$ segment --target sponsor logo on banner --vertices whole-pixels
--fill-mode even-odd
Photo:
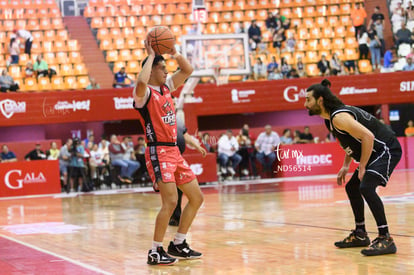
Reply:
[[[133,97],[114,97],[113,100],[114,100],[115,108],[116,110],[133,109],[133,101],[134,101]]]
[[[414,90],[414,81],[402,81],[404,82],[400,82],[400,91],[403,92],[413,92]]]
[[[250,95],[254,95],[256,93],[255,90],[242,90],[232,89],[231,92],[231,98],[233,103],[244,103],[252,101],[250,100],[252,99],[248,98]]]
[[[23,175],[22,171],[17,169],[15,170],[11,170],[6,173],[4,177],[4,182],[6,186],[10,189],[22,189],[24,184],[29,184],[46,183],[46,179],[42,172],[36,173],[30,173],[30,172]]]
[[[358,89],[354,87],[342,87],[341,91],[340,91],[339,95],[346,95],[359,94],[376,93],[378,92],[378,89],[376,88],[368,88]]]
[[[298,102],[300,98],[305,98],[306,96],[306,89],[304,88],[300,89],[296,86],[289,86],[285,88],[283,93],[284,99],[288,102]]]
[[[332,165],[332,154],[322,154],[318,155],[311,155],[303,156],[299,158],[296,159],[297,163],[297,165],[309,165],[324,166],[328,166]]]
[[[193,171],[196,176],[197,174],[197,176],[202,174],[203,172],[203,168],[202,164],[197,163],[195,164],[191,164],[190,167],[192,171]]]
[[[14,113],[25,113],[26,111],[26,102],[22,101],[21,102],[17,102],[13,100],[7,99],[0,101],[0,110],[4,117],[5,117],[8,119],[12,117]]]
[[[54,109],[58,111],[65,110],[71,110],[74,112],[83,110],[88,111],[90,110],[90,100],[86,100],[80,101],[72,100],[72,102],[66,101],[59,101],[54,105]]]

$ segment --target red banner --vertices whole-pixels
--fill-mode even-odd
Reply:
[[[188,162],[192,170],[195,174],[197,176],[198,182],[203,183],[208,182],[212,182],[217,181],[217,171],[216,158],[216,154],[212,153],[208,153],[204,159],[200,153],[187,153],[187,151],[184,155],[185,160]]]
[[[132,108],[132,88],[127,89],[106,89],[86,91],[72,91],[37,93],[14,93],[0,94],[0,126],[30,125],[37,124],[132,119],[137,119],[137,114]],[[201,84],[196,87],[193,102],[185,105],[187,127],[193,131],[197,126],[197,116],[202,115],[243,113],[250,112],[261,112],[303,109],[304,97],[306,93],[306,88],[312,84],[321,82],[322,78],[305,78],[299,79],[268,81],[250,81],[218,86],[210,84]],[[414,72],[400,72],[396,73],[373,74],[331,77],[332,89],[346,104],[355,105],[399,103],[404,102],[414,102]]]
[[[45,194],[61,193],[59,170],[59,162],[50,160],[40,160],[38,161],[27,161],[7,163],[0,163],[0,197],[17,196]]]

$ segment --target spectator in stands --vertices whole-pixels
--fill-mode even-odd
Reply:
[[[0,155],[0,162],[2,163],[11,162],[15,162],[17,161],[17,157],[16,156],[13,152],[9,150],[8,146],[5,144],[3,144],[2,147],[2,151]]]
[[[69,192],[68,177],[68,171],[70,163],[71,155],[70,150],[72,147],[72,139],[69,138],[66,142],[61,148],[59,154],[59,166],[61,178],[63,182],[63,187],[65,188],[66,192]]]
[[[409,3],[408,1],[408,5],[406,9],[406,15],[407,23],[411,21],[414,21],[414,6],[411,0]]]
[[[283,78],[287,78],[287,76],[291,69],[291,67],[288,63],[285,57],[282,57],[281,60],[281,72],[283,76]]]
[[[246,176],[250,175],[249,174],[249,170],[251,157],[252,148],[252,144],[251,139],[249,133],[249,128],[248,124],[244,124],[242,129],[241,129],[239,134],[236,139],[237,139],[239,145],[239,149],[237,152],[242,158],[242,160],[239,165],[239,169],[241,170],[241,175]]]
[[[274,55],[272,55],[271,60],[272,61],[268,63],[267,68],[267,73],[269,74],[273,72],[276,67],[277,69],[279,65],[278,64],[276,61],[276,59]]]
[[[306,70],[305,65],[302,60],[302,57],[298,57],[296,64],[296,68],[299,76],[302,77],[306,77]]]
[[[397,2],[397,6],[392,13],[391,21],[393,26],[393,33],[396,33],[403,22],[404,24],[406,20],[406,16],[404,8],[403,9],[402,4],[401,2]]]
[[[69,167],[70,172],[69,176],[71,181],[71,191],[78,191],[91,191],[87,189],[86,169],[84,161],[85,149],[81,142],[79,138],[74,138],[72,146],[69,149],[69,153],[71,154]]]
[[[327,59],[325,54],[322,54],[321,59],[317,64],[317,66],[319,70],[321,75],[324,76],[328,76],[330,73],[330,65]]]
[[[381,60],[381,42],[374,27],[374,25],[371,25],[368,32],[368,36],[370,40],[369,49],[370,49],[371,57],[371,62],[373,70],[377,69],[375,68],[380,68]]]
[[[358,31],[357,38],[359,46],[359,54],[360,52],[359,58],[360,60],[364,59],[368,59],[369,48],[368,47],[368,33],[364,25]]]
[[[414,71],[414,64],[412,58],[410,58],[406,57],[406,61],[407,63],[405,66],[404,64],[403,71]]]
[[[276,18],[273,13],[269,11],[267,19],[265,21],[266,28],[271,32],[272,32],[278,27],[278,23]]]
[[[292,68],[287,75],[287,79],[299,78],[300,77],[297,70],[295,69],[297,68]]]
[[[259,134],[258,138],[256,139],[255,146],[257,152],[256,155],[256,159],[260,162],[263,167],[263,171],[266,173],[272,171],[273,163],[276,158],[275,151],[276,147],[280,144],[280,139],[278,135],[275,131],[272,131],[272,127],[269,125],[264,126],[265,131]]]
[[[332,132],[329,132],[326,137],[325,140],[325,142],[335,142],[336,140],[336,139]]]
[[[256,80],[266,78],[266,66],[262,61],[260,57],[258,57],[257,56],[256,61],[253,67],[253,76],[254,80]]]
[[[85,144],[89,144],[87,143],[92,142],[92,145],[95,144],[95,139],[94,134],[90,133],[86,139],[84,141]],[[91,147],[90,149],[92,149]]]
[[[53,142],[50,143],[50,149],[46,151],[46,156],[48,160],[56,160],[58,159],[60,154],[60,151],[57,147],[57,143],[53,141]]]
[[[341,60],[340,59],[337,53],[336,52],[332,54],[332,59],[331,59],[329,64],[332,75],[343,75],[344,73],[344,67]]]
[[[125,152],[123,158],[126,163],[127,161],[128,166],[131,167],[135,167],[135,169],[132,175],[140,168],[140,163],[136,160],[135,156],[134,145],[132,141],[131,137],[125,137],[124,136],[123,141],[121,144]]]
[[[6,69],[4,69],[0,77],[0,91],[4,93],[9,91],[14,92],[18,90],[19,88],[19,86],[13,79],[8,73]]]
[[[299,130],[295,130],[293,133],[293,144],[297,144],[301,143],[300,138],[300,137],[301,134]]]
[[[33,69],[37,77],[44,77],[49,76],[49,70],[47,62],[44,60],[41,54],[39,54],[36,58],[36,60],[33,66]]]
[[[258,45],[261,41],[262,40],[262,36],[261,31],[259,26],[257,25],[256,20],[252,20],[248,30],[248,34],[250,46],[251,51],[252,50],[256,50],[256,49]]]
[[[102,176],[102,180],[103,178],[103,174],[107,172],[108,171],[105,171],[106,167],[106,163],[104,161],[104,153],[102,149],[101,148],[100,149],[98,144],[93,144],[92,150],[90,152],[89,165],[91,178],[94,183],[95,187],[96,186],[98,185],[97,180],[98,182],[98,174]]]
[[[204,133],[202,136],[202,143],[206,149],[208,153],[209,152],[215,153],[213,152],[215,152],[215,145],[217,144],[212,144],[212,143],[209,133]]]
[[[100,89],[100,87],[99,83],[96,82],[95,78],[91,77],[89,79],[89,83],[87,87],[84,89],[88,90],[95,89]]]
[[[137,173],[142,182],[146,182],[150,180],[146,166],[145,155],[146,144],[145,141],[144,137],[140,136],[137,140],[137,144],[134,148],[135,157],[136,161],[138,161],[140,165],[140,167],[137,171]]]
[[[125,151],[123,147],[119,141],[116,135],[112,135],[111,138],[110,142],[111,142],[108,148],[112,165],[121,167],[121,172],[119,176],[119,180],[122,182],[131,184],[133,179],[132,177],[134,173],[138,168],[138,165],[135,163],[131,163],[127,161],[124,160],[124,157]]]
[[[242,158],[237,152],[239,148],[239,145],[236,139],[233,135],[232,130],[228,129],[226,133],[222,135],[218,141],[218,159],[220,166],[221,175],[225,175],[229,172],[233,176],[235,175],[235,171],[240,162],[241,162]],[[229,165],[231,160],[231,166]]]
[[[33,41],[33,37],[29,31],[25,30],[21,29],[23,30],[15,30],[13,31],[17,37],[17,38],[21,38],[24,39],[25,43],[25,50],[24,52],[29,55],[30,59],[31,57],[31,50]]]
[[[310,132],[309,126],[305,126],[304,128],[304,132],[302,133],[300,133],[299,138],[300,138],[299,143],[312,143],[314,140],[313,136]]]
[[[291,136],[291,130],[287,128],[288,129],[284,129],[283,134],[280,138],[280,144],[284,145],[285,144],[292,144],[293,142],[293,140]]]
[[[274,70],[270,73],[268,75],[268,80],[277,80],[284,79],[284,77],[279,68],[274,68]]]
[[[8,65],[18,64],[19,63],[19,59],[20,49],[19,41],[16,37],[12,37],[9,44],[9,49],[10,59],[8,63]]]
[[[384,34],[385,23],[384,19],[385,19],[384,15],[380,12],[380,7],[376,6],[374,10],[374,12],[371,17],[371,22],[370,20],[369,28],[374,25],[374,28],[380,41],[381,47],[381,55],[382,57],[385,53],[385,43]]]
[[[286,51],[292,53],[295,51],[296,41],[294,37],[293,33],[289,33],[288,37],[286,41]]]
[[[26,78],[31,77],[35,76],[34,75],[33,63],[30,61],[28,61],[25,68],[25,76]]]
[[[239,24],[235,26],[235,33],[237,34],[241,33],[245,33],[244,23],[245,22],[241,21],[238,23]]]
[[[343,62],[345,69],[346,67],[345,73],[348,74],[357,74],[358,72],[358,70],[355,63],[355,60],[346,60],[345,62],[344,60],[344,64]]]
[[[411,32],[410,30],[406,28],[406,24],[404,22],[402,23],[401,24],[401,28],[396,32],[395,37],[396,44],[397,50],[398,51],[400,45],[404,43],[411,44]]]
[[[410,58],[413,59],[414,57],[414,44],[412,48],[411,46],[411,51],[410,52],[406,57],[406,58]]]
[[[357,40],[358,38],[357,36],[360,30],[365,24],[365,22],[367,15],[364,7],[361,6],[361,3],[356,3],[355,5],[355,9],[352,10],[350,15],[352,22],[353,25],[355,29],[355,33]]]
[[[122,67],[119,72],[115,73],[114,77],[113,86],[115,88],[119,88],[132,87],[134,84],[133,79],[128,76],[125,71],[125,67]],[[131,83],[127,83],[125,79],[129,79]]]
[[[41,144],[37,143],[35,146],[35,149],[31,151],[25,156],[25,160],[29,161],[34,160],[42,160],[46,159],[46,155],[41,149]]]
[[[407,127],[405,129],[405,135],[406,137],[410,137],[414,136],[414,124],[413,120],[409,120],[407,123]]]
[[[391,47],[391,48],[387,50],[384,56],[384,61],[383,67],[386,69],[392,69],[394,64],[398,59],[398,58],[395,52],[395,47]]]

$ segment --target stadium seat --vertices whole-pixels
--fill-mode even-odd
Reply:
[[[102,39],[99,46],[101,50],[111,50],[113,49],[112,40],[113,39]]]
[[[74,75],[86,75],[88,74],[86,66],[84,63],[79,63],[74,65]]]
[[[132,50],[132,55],[135,60],[142,60],[145,56],[145,55],[142,49],[136,49]]]
[[[43,91],[47,90],[51,90],[52,88],[49,78],[50,77],[41,77],[39,78],[38,79],[38,89]]]
[[[118,51],[116,50],[109,50],[111,51],[106,51],[106,62],[113,62],[118,61]]]
[[[21,67],[17,65],[11,65],[10,67],[9,65],[8,71],[9,75],[14,79],[18,79],[23,77],[22,70],[21,72]]]
[[[38,89],[37,81],[36,78],[25,78],[24,81],[24,90],[29,91],[37,91]]]
[[[326,38],[333,38],[335,36],[335,32],[333,31],[332,27],[326,26],[327,27],[323,27],[322,30],[321,37]]]
[[[66,52],[56,52],[56,60],[58,64],[64,64],[69,62],[69,60],[68,56]]]
[[[140,64],[138,61],[135,61],[131,60],[127,62],[127,65],[125,69],[127,73],[139,73],[141,69]]]
[[[73,69],[72,64],[61,64],[60,67],[59,74],[62,76],[72,76],[74,73]]]
[[[331,50],[331,39],[323,38],[324,39],[320,39],[320,44],[322,49],[327,50]]]
[[[67,50],[70,51],[78,51],[80,50],[79,45],[77,40],[67,40]]]
[[[77,79],[77,87],[80,88],[84,89],[85,88],[89,85],[89,77],[87,76],[79,76],[75,79]]]
[[[126,63],[123,61],[116,61],[118,62],[114,62],[113,71],[115,73],[119,71],[122,67],[126,67]]]
[[[318,39],[322,36],[321,33],[321,32],[319,28],[312,28],[310,31],[310,38],[313,39]]]
[[[123,49],[125,50],[120,50],[119,53],[118,60],[123,61],[128,61],[133,60],[133,56],[131,55],[131,51],[128,49]]]
[[[59,76],[53,76],[52,79],[52,89],[55,90],[65,90],[66,88],[64,84],[63,77]]]
[[[319,16],[321,17],[316,17],[315,21],[314,19],[315,23],[315,26],[318,27],[322,28],[327,27],[327,24],[326,17],[325,17]]]
[[[319,57],[317,53],[315,52],[317,51],[307,51],[305,56],[304,63],[317,63],[319,61]]]
[[[334,38],[332,41],[332,49],[343,49],[345,48],[345,44],[343,38]]]
[[[137,43],[137,39],[134,37],[128,37],[125,42],[126,44],[126,48],[130,49],[134,49],[138,47],[140,45]]]
[[[356,49],[354,48],[345,48],[344,51],[344,60],[357,60],[359,59],[359,55]]]
[[[307,28],[310,29],[315,27],[315,23],[313,18],[311,18],[307,17],[309,18],[304,18],[302,22],[302,26]],[[311,32],[313,31],[312,29]]]
[[[97,36],[96,36],[98,40],[106,39],[110,39],[110,35],[108,29],[106,28],[99,28],[97,31]]]
[[[21,66],[26,66],[27,63],[30,59],[28,55],[29,54],[20,54],[19,57],[19,63],[17,63]]]
[[[358,60],[358,64],[359,72],[363,73],[367,73],[372,72],[372,68],[371,64],[369,60]]]
[[[67,51],[68,49],[68,48],[65,41],[57,40],[55,40],[53,44],[53,51]]]
[[[76,77],[72,76],[69,76],[64,78],[64,83],[65,89],[71,90],[73,89],[77,89],[77,82]]]
[[[311,77],[318,76],[319,76],[320,72],[317,66],[317,64],[307,64],[306,67],[306,72],[307,76]]]
[[[68,53],[69,57],[69,62],[74,64],[81,63],[82,63],[82,57],[80,53],[81,52],[76,51],[72,51]]]

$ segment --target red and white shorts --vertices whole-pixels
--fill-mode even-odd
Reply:
[[[177,146],[148,146],[145,153],[146,163],[147,169],[153,183],[154,190],[158,191],[158,182],[161,181],[165,183],[170,182],[175,182],[177,186],[187,183],[195,179],[196,177],[188,164],[182,156]]]

